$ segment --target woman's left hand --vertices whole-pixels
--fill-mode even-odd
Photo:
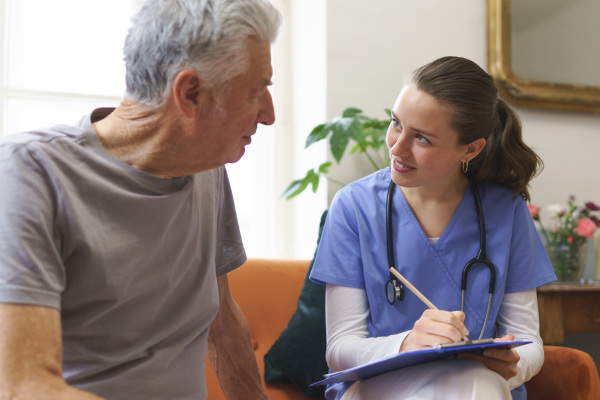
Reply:
[[[458,358],[467,359],[473,359],[478,361],[485,365],[488,368],[500,374],[504,379],[508,380],[517,375],[517,364],[520,359],[519,353],[514,349],[486,349],[482,354],[466,353],[458,355]],[[514,340],[514,336],[511,333],[503,337],[495,339],[495,341],[510,341]]]

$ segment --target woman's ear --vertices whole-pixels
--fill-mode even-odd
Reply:
[[[172,94],[176,104],[181,111],[186,117],[190,118],[196,115],[203,103],[202,98],[204,93],[206,93],[204,82],[200,77],[197,72],[191,69],[184,69],[175,76],[172,88]]]
[[[467,162],[471,160],[477,156],[483,149],[486,145],[486,141],[485,138],[480,138],[476,140],[467,145],[466,150],[464,157],[464,161]]]

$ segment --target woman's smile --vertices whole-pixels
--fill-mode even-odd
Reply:
[[[417,169],[396,159],[395,160],[394,158],[393,163],[394,170],[400,173],[403,173],[410,172]]]

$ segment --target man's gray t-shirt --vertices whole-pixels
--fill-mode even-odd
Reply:
[[[97,110],[75,126],[62,126],[4,137],[0,146],[0,302],[41,305],[60,309],[63,334],[63,374],[69,384],[110,399],[201,399],[206,397],[205,357],[209,327],[218,310],[217,277],[239,267],[246,259],[242,244],[233,201],[225,169],[221,168],[174,179],[162,179],[133,168],[110,155],[100,144],[91,123],[96,114],[107,114],[107,110]]]

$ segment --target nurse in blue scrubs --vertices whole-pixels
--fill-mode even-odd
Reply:
[[[443,57],[419,68],[408,77],[392,109],[387,139],[391,157],[391,166],[352,183],[337,193],[330,207],[311,277],[313,281],[326,285],[327,361],[331,371],[339,371],[389,356],[398,352],[425,348],[460,340],[463,335],[476,340],[483,329],[483,338],[530,340],[530,344],[510,350],[500,349],[490,350],[481,355],[467,355],[455,360],[442,360],[390,372],[362,381],[329,385],[326,394],[327,399],[407,399],[411,398],[444,399],[526,399],[524,383],[539,371],[543,362],[543,350],[539,330],[536,288],[556,279],[527,207],[529,181],[541,170],[542,162],[533,150],[523,142],[519,117],[500,97],[491,77],[475,63],[460,57]],[[386,283],[390,278],[386,242],[386,198],[390,181],[396,185],[391,201],[394,262],[396,269],[440,309],[430,311],[415,294],[405,289],[404,298],[390,304],[386,296]],[[490,272],[485,265],[476,265],[469,271],[463,311],[461,311],[461,279],[464,265],[478,254],[480,238],[475,196],[469,185],[470,180],[477,184],[485,221],[487,257],[495,267],[496,276],[487,324]]]

